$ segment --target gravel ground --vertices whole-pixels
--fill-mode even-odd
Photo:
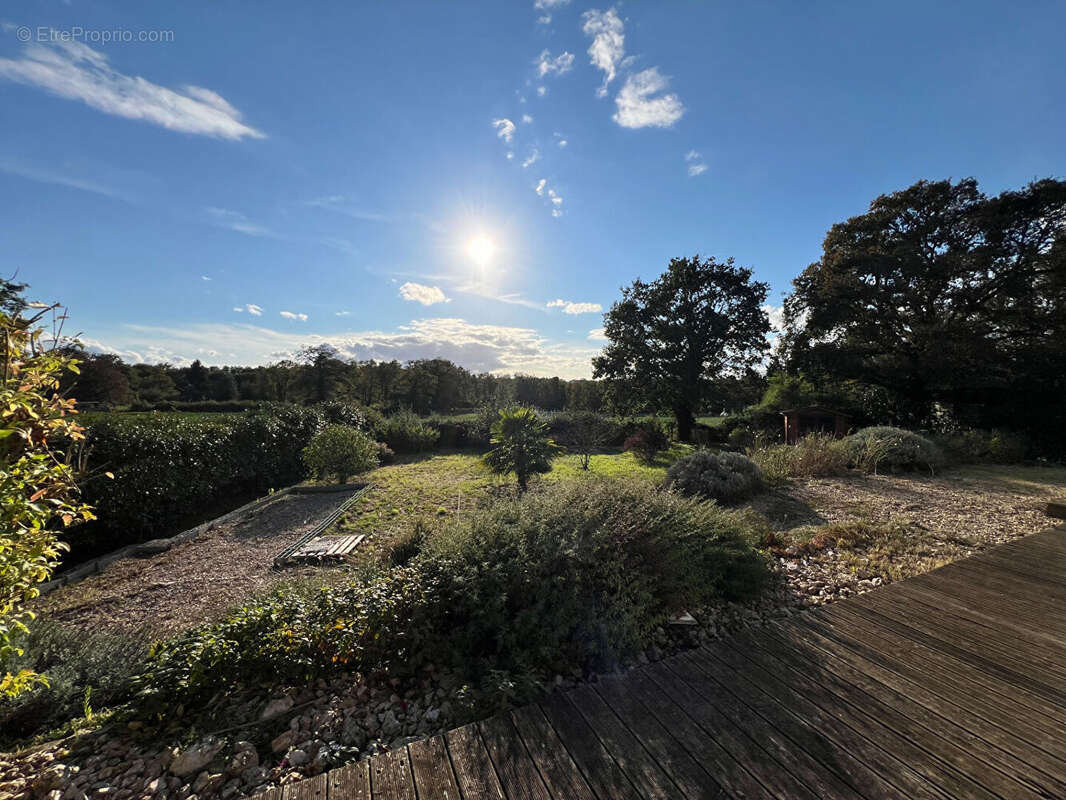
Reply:
[[[225,712],[231,727],[181,747],[180,721],[158,731],[110,729],[92,732],[16,755],[0,755],[0,796],[73,800],[85,798],[240,798],[451,728],[468,716],[452,677],[430,668],[411,682],[367,680],[356,674],[340,676],[330,682],[225,698]],[[1041,502],[1066,490],[1066,472],[992,468],[966,470],[940,477],[864,476],[811,480],[758,497],[749,505],[766,516],[775,532],[772,545],[775,586],[758,603],[691,610],[699,623],[693,626],[667,626],[657,632],[655,643],[632,663],[658,660],[682,648],[853,595],[1056,524],[1042,513]],[[278,579],[269,573],[270,559],[334,503],[313,495],[292,504],[276,503],[262,511],[260,517],[214,533],[157,559],[114,565],[75,598],[60,595],[51,610],[69,621],[132,627],[149,624],[155,614],[162,628],[173,630],[213,616],[248,593]],[[558,688],[574,686],[574,676],[555,676]],[[210,571],[196,565],[201,559],[215,565]]]
[[[153,557],[123,559],[106,566],[102,572],[56,590],[41,598],[33,610],[63,623],[89,629],[142,630],[155,637],[162,637],[214,619],[256,592],[267,590],[278,582],[303,575],[323,577],[322,568],[287,569],[282,572],[271,570],[274,557],[315,525],[349,496],[343,492],[299,495],[284,495],[238,519]]]

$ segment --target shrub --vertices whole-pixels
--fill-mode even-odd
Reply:
[[[515,473],[520,491],[525,491],[531,474],[550,472],[552,459],[562,450],[548,436],[547,427],[531,408],[521,408],[513,411],[501,411],[498,418],[492,427],[492,437],[490,442],[494,447],[484,457],[485,461],[492,470],[498,473]]]
[[[315,435],[301,454],[310,472],[323,481],[333,475],[338,483],[343,483],[347,477],[368,471],[378,465],[378,444],[365,433],[357,428],[341,425],[331,425]]]
[[[686,495],[695,495],[716,500],[723,503],[737,502],[753,495],[764,487],[764,479],[761,471],[756,463],[744,455],[728,452],[716,453],[706,450],[700,450],[675,462],[667,471],[666,485]]]
[[[982,463],[1010,464],[1023,462],[1029,449],[1029,443],[1024,435],[1004,430],[960,430],[937,437],[935,441],[942,449],[948,459],[957,463]]]
[[[240,682],[305,681],[338,669],[413,674],[429,663],[454,669],[461,680],[493,690],[514,682],[532,688],[539,680],[578,668],[602,668],[649,645],[656,629],[674,612],[722,600],[744,600],[759,591],[767,574],[764,560],[755,551],[745,522],[738,515],[647,486],[595,480],[532,491],[516,501],[498,501],[429,538],[406,564],[346,586],[325,588],[313,594],[286,590],[253,602],[219,623],[202,627],[155,648],[139,683],[144,710],[165,714],[178,702],[204,702]]]
[[[666,431],[660,422],[654,419],[650,419],[643,422],[638,430],[626,438],[622,446],[625,451],[632,452],[640,459],[647,462],[653,461],[658,453],[670,447],[670,439]]]
[[[394,451],[400,453],[413,453],[422,452],[432,449],[438,441],[439,435],[437,430],[423,422],[417,415],[410,411],[400,411],[386,419],[379,433],[380,438]]]
[[[851,464],[867,472],[877,473],[879,467],[887,467],[894,471],[898,469],[908,470],[927,468],[932,472],[944,463],[943,453],[933,442],[918,434],[901,429],[887,426],[863,428],[845,439]]]
[[[59,382],[69,372],[77,372],[77,362],[54,346],[45,346],[42,328],[35,325],[45,311],[41,312],[28,320],[0,313],[0,336],[3,340],[0,369],[0,486],[0,696],[13,696],[28,687],[35,679],[32,670],[9,671],[8,658],[19,653],[11,642],[12,635],[26,631],[25,623],[33,617],[24,607],[38,595],[37,584],[49,578],[65,545],[57,540],[55,529],[93,516],[88,506],[79,503],[73,473],[59,447],[64,439],[70,442],[82,439],[82,430],[72,419],[75,403],[58,394]]]
[[[125,702],[131,695],[131,681],[134,674],[142,669],[148,652],[148,637],[137,634],[96,633],[70,629],[47,619],[39,619],[28,633],[19,638],[18,644],[23,653],[12,660],[13,667],[37,672],[45,676],[49,684],[35,687],[13,699],[0,700],[0,742],[6,743],[46,732],[70,719],[82,717],[86,705],[97,711]]]
[[[392,464],[395,460],[395,452],[383,442],[376,442],[377,454],[379,464],[383,465]]]
[[[770,484],[777,485],[791,478],[804,478],[823,477],[843,474],[847,470],[850,458],[849,449],[843,440],[838,440],[827,434],[812,434],[801,438],[795,445],[765,445],[751,449],[748,455],[761,469],[765,478]]]
[[[547,424],[554,440],[566,446],[572,451],[580,454],[582,469],[587,470],[594,451],[605,446],[619,436],[620,426],[616,421],[599,413],[590,411],[578,411],[552,414]]]

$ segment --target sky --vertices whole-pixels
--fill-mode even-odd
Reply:
[[[119,353],[126,361],[256,365],[281,359],[304,345],[328,342],[350,358],[449,358],[471,370],[588,377],[591,357],[602,347],[602,315],[635,278],[654,279],[676,255],[731,257],[771,285],[768,311],[775,315],[793,277],[818,256],[828,227],[864,211],[875,197],[925,179],[975,177],[989,194],[1063,172],[1066,154],[1066,3],[1048,2],[757,2],[521,0],[474,2],[154,3],[31,0],[0,8],[0,274],[31,284],[30,296],[69,307],[68,328],[92,350]]]

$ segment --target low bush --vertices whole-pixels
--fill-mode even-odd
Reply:
[[[845,439],[850,462],[854,466],[866,472],[877,473],[878,469],[886,468],[892,471],[903,470],[927,469],[933,472],[944,464],[944,455],[940,448],[927,438],[912,432],[888,426],[863,428]]]
[[[380,439],[384,441],[392,450],[398,453],[416,453],[431,450],[436,445],[440,435],[436,430],[411,411],[400,411],[385,419],[381,427],[377,432]]]
[[[330,425],[315,435],[301,453],[309,471],[321,480],[334,477],[337,483],[342,483],[350,476],[360,474],[378,466],[379,445],[367,434],[357,428],[343,425]]]
[[[142,669],[148,652],[147,636],[123,634],[87,633],[83,630],[73,630],[41,617],[17,643],[23,654],[12,656],[9,668],[29,669],[44,676],[49,684],[38,686],[12,699],[0,699],[0,745],[46,732],[70,720],[123,703],[132,695],[131,682],[134,674]]]
[[[395,452],[383,442],[376,442],[377,455],[379,465],[385,465],[392,464],[395,460]]]
[[[560,411],[546,414],[542,416],[554,441],[566,447],[579,447],[594,439],[596,447],[617,446],[623,444],[626,437],[625,426],[618,419],[592,411]]]
[[[650,419],[643,422],[638,430],[626,438],[623,444],[623,449],[628,452],[633,452],[637,457],[646,462],[653,461],[658,454],[670,447],[670,438],[663,426],[658,420]]]
[[[405,564],[351,584],[310,593],[282,591],[249,604],[217,624],[201,627],[155,649],[139,683],[143,711],[164,714],[176,703],[201,703],[241,682],[303,682],[337,669],[384,670],[402,678],[431,663],[455,670],[460,679],[491,694],[504,685],[533,686],[557,673],[604,668],[650,645],[654,632],[672,613],[717,601],[747,599],[759,591],[768,574],[743,518],[719,508],[645,485],[628,486],[603,479],[532,490],[520,500],[498,502],[431,536]]]
[[[751,448],[747,454],[760,467],[767,482],[773,485],[779,485],[793,478],[807,478],[832,476],[844,474],[847,470],[850,458],[848,444],[827,434],[812,434],[802,438],[794,445],[765,445]]]
[[[722,503],[734,503],[747,498],[762,490],[765,484],[762,472],[756,463],[744,455],[728,452],[716,453],[706,450],[700,450],[675,462],[667,471],[666,485],[685,495],[692,495],[712,499]]]
[[[944,452],[948,460],[962,464],[984,463],[1005,464],[1015,464],[1024,461],[1029,450],[1029,443],[1025,436],[1014,432],[999,430],[959,430],[936,437],[935,442]]]
[[[149,412],[153,411],[166,412],[213,413],[231,413],[252,410],[264,405],[264,401],[250,400],[205,400],[203,401],[162,401],[150,403],[144,402],[136,402],[130,405],[127,410],[131,412]]]

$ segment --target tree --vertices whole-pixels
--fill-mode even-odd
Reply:
[[[753,270],[735,266],[732,258],[724,262],[696,257],[672,259],[666,272],[650,284],[639,280],[622,290],[624,296],[606,313],[604,331],[609,342],[602,354],[593,360],[594,376],[623,386],[628,397],[639,399],[657,409],[669,409],[676,418],[679,439],[689,442],[696,411],[713,396],[714,381],[725,374],[739,373],[757,363],[768,349],[769,320],[764,309],[769,284],[752,280]]]
[[[1066,182],[1046,179],[990,199],[981,193],[974,179],[917,183],[904,190],[875,198],[868,212],[833,226],[826,237],[821,258],[794,280],[794,292],[786,300],[786,360],[790,369],[838,381],[850,380],[877,390],[891,399],[890,420],[908,426],[931,424],[944,410],[961,423],[986,427],[1035,423],[1042,429],[1063,429],[1062,395],[1066,387]]]
[[[611,434],[610,423],[601,415],[592,411],[579,411],[572,414],[572,421],[568,434],[568,441],[574,451],[580,455],[582,469],[588,471],[590,463],[591,456],[595,450],[603,446],[608,440]]]
[[[26,624],[33,616],[24,606],[39,594],[37,584],[49,578],[65,545],[57,540],[54,527],[94,518],[89,508],[78,502],[72,471],[57,443],[83,439],[82,429],[74,422],[75,402],[58,394],[59,380],[66,372],[77,371],[77,361],[53,343],[45,347],[41,329],[35,326],[47,309],[28,319],[0,312],[0,337],[3,341],[0,356],[0,530],[0,695],[13,696],[40,678],[25,670],[14,676],[2,669],[6,659],[16,651],[11,635],[26,631]]]
[[[335,477],[338,483],[343,483],[348,476],[362,473],[377,467],[379,460],[377,443],[369,436],[358,428],[342,425],[330,425],[315,435],[302,452],[302,457],[309,470],[320,479],[325,479],[331,476]]]
[[[111,354],[89,354],[78,348],[67,348],[64,354],[78,361],[78,374],[70,372],[61,379],[61,392],[66,395],[76,395],[81,403],[100,403],[110,406],[127,404],[133,399],[127,369],[118,356]]]
[[[494,447],[483,457],[492,470],[498,473],[515,472],[520,492],[527,490],[529,476],[551,471],[551,461],[562,449],[549,438],[547,426],[539,419],[533,409],[525,407],[509,411],[500,411],[497,420],[492,424],[490,444]]]

